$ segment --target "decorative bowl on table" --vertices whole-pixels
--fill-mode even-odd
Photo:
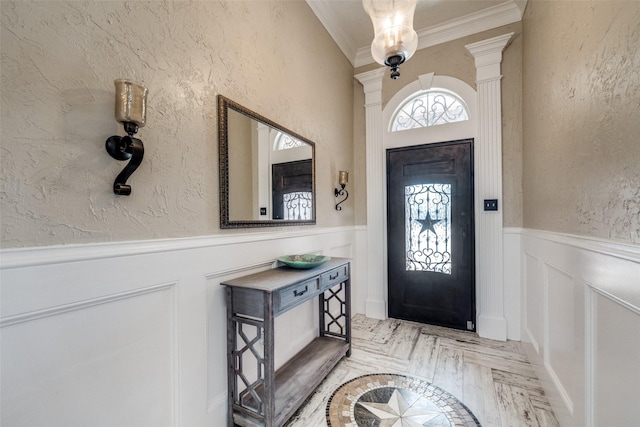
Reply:
[[[300,255],[290,255],[278,257],[277,260],[288,266],[292,268],[299,269],[309,269],[323,264],[331,258],[328,256],[309,254],[302,254]]]

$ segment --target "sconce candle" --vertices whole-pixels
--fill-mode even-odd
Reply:
[[[146,101],[148,89],[142,85],[123,79],[119,79],[114,81],[116,93],[115,112],[116,121],[124,124],[128,122],[137,124],[140,127],[144,127],[146,122]]]
[[[344,189],[344,187],[348,182],[348,171],[340,171],[339,174],[339,184],[343,186]]]
[[[107,152],[114,158],[118,160],[131,160],[116,178],[112,188],[116,195],[131,195],[131,185],[126,185],[126,181],[141,163],[144,153],[144,148],[141,140],[133,137],[137,132],[139,128],[144,126],[146,122],[146,108],[147,88],[143,86],[124,79],[114,80],[115,88],[115,117],[116,121],[123,124],[125,130],[128,135],[123,137],[117,135],[109,137],[105,144]]]
[[[335,207],[338,211],[342,210],[340,204],[347,200],[348,196],[348,192],[345,188],[348,181],[348,171],[339,171],[339,183],[342,189],[335,188],[334,190],[335,197],[344,196],[344,199],[337,203]]]

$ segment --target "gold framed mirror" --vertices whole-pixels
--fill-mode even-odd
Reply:
[[[218,97],[218,126],[220,193],[220,228],[239,228],[304,225],[315,224],[316,220],[315,185],[315,143],[219,94]]]

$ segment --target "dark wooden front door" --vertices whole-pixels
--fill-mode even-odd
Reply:
[[[272,180],[273,186],[272,193],[273,219],[294,220],[308,220],[312,219],[313,205],[312,207],[313,199],[312,195],[313,187],[313,167],[311,159],[283,163],[272,164]]]
[[[473,139],[387,150],[388,263],[388,281],[389,317],[409,320],[461,329],[475,330],[475,281],[474,252],[473,185]]]

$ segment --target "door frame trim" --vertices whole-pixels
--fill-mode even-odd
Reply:
[[[453,91],[460,95],[471,110],[470,119],[474,121],[473,131],[461,137],[474,139],[474,177],[476,248],[476,325],[479,336],[500,340],[507,340],[507,324],[504,312],[503,230],[502,209],[489,213],[480,211],[484,197],[502,199],[502,130],[500,68],[502,53],[513,33],[464,46],[475,59],[478,92],[462,81],[453,77],[425,74],[398,91],[385,106],[383,116],[382,93],[384,67],[354,76],[364,85],[366,124],[367,231],[367,283],[366,316],[385,320],[387,316],[387,284],[386,245],[386,166],[385,149],[394,147],[386,130],[389,116],[409,94],[431,87],[442,87]],[[439,140],[461,139],[452,133]],[[445,132],[445,126],[455,128],[453,123],[441,127],[438,131]],[[420,144],[429,143],[421,139]]]

